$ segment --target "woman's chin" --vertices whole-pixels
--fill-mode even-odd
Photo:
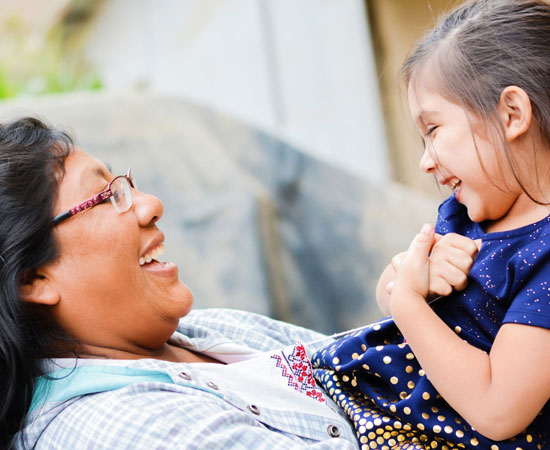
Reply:
[[[175,312],[174,316],[178,318],[178,319],[187,315],[191,310],[193,306],[194,302],[194,296],[190,288],[185,284],[179,281],[179,284],[171,296],[170,303],[174,308]]]

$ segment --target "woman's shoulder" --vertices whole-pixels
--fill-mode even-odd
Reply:
[[[167,443],[173,438],[178,437],[180,444],[184,445],[189,432],[183,425],[196,428],[211,415],[224,410],[224,400],[202,389],[190,386],[151,382],[129,385],[119,389],[79,396],[57,404],[47,404],[28,418],[24,432],[19,434],[17,448],[36,448],[41,449],[98,448],[102,449],[117,448],[121,440],[126,443],[125,448],[158,448],[164,444],[171,448]],[[173,430],[175,423],[182,423],[182,429]]]
[[[195,309],[180,320],[178,331],[191,339],[204,341],[229,340],[246,345],[258,350],[265,351],[273,349],[283,345],[292,345],[299,341],[305,343],[323,338],[324,335],[297,325],[271,318],[261,314],[241,310],[221,308],[212,308],[208,309]]]

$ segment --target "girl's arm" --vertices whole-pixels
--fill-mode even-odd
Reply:
[[[445,400],[479,432],[490,439],[499,440],[510,438],[524,430],[535,418],[550,397],[550,330],[530,326],[510,324],[503,325],[498,333],[489,355],[465,342],[436,315],[426,302],[428,294],[430,272],[428,255],[434,243],[434,234],[432,226],[425,226],[420,234],[416,236],[398,269],[390,300],[390,310],[397,325],[403,334],[429,379]]]
[[[379,279],[377,283],[376,290],[376,300],[379,308],[382,313],[386,316],[390,315],[390,294],[391,290],[387,288],[390,283],[394,282],[395,278],[395,272],[392,264],[389,264],[384,270]]]

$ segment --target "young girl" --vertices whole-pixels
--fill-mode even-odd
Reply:
[[[424,139],[425,147],[420,167],[454,192],[440,207],[436,226],[426,225],[403,254],[396,256],[380,278],[377,299],[382,309],[393,316],[338,341],[313,356],[317,379],[354,422],[358,438],[364,449],[550,449],[550,125],[550,5],[547,0],[482,0],[465,2],[422,39],[403,66],[411,114]]]

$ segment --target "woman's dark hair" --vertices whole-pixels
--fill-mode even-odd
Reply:
[[[31,402],[35,378],[41,374],[40,359],[55,355],[55,345],[66,338],[42,309],[21,300],[19,293],[21,283],[32,281],[35,269],[55,260],[57,252],[50,221],[57,196],[58,182],[63,173],[63,162],[73,146],[71,138],[64,132],[52,129],[36,118],[24,118],[0,125],[0,380],[0,448],[12,448],[14,436],[21,428]]]
[[[526,92],[531,102],[535,127],[535,138],[550,146],[550,3],[546,0],[472,0],[464,3],[444,18],[420,40],[403,65],[400,73],[408,86],[424,70],[430,70],[437,80],[439,92],[449,100],[461,106],[487,124],[492,124],[491,131],[496,131],[500,136],[507,160],[513,170],[516,180],[532,200],[539,202],[529,193],[520,179],[517,158],[512,155],[504,138],[502,126],[498,120],[496,110],[503,90],[509,86],[518,86]]]

